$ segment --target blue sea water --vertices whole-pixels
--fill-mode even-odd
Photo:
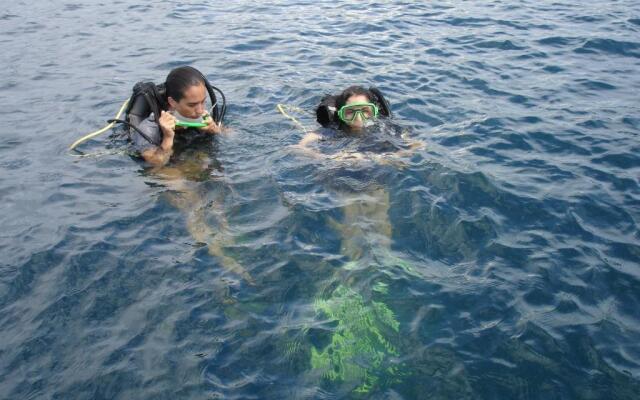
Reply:
[[[636,1],[318,1],[52,1],[46,2],[10,1],[0,12],[0,48],[3,54],[0,99],[0,389],[1,399],[323,399],[346,398],[443,399],[640,399],[640,4]],[[112,118],[138,80],[162,81],[171,68],[187,64],[198,68],[228,96],[228,133],[200,152],[187,153],[173,166],[187,177],[172,179],[171,171],[152,171],[126,154],[126,142],[106,135],[81,145],[86,157],[66,151],[70,143]],[[363,160],[312,159],[290,148],[304,136],[302,130],[275,109],[278,102],[312,111],[324,94],[337,92],[351,84],[376,85],[386,94],[395,115],[394,122],[426,146],[389,164],[372,154]],[[228,268],[224,257],[209,254],[207,242],[217,243],[251,278]],[[322,143],[324,152],[345,150],[344,137]],[[312,114],[294,113],[304,126],[318,128]]]

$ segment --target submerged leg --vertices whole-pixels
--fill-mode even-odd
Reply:
[[[187,229],[194,240],[207,246],[209,254],[219,259],[223,268],[242,277],[250,284],[254,284],[254,280],[245,268],[232,258],[225,254],[224,248],[233,244],[233,237],[229,230],[228,224],[221,205],[222,199],[218,198],[210,202],[197,191],[197,182],[191,182],[183,179],[182,171],[178,168],[172,167],[165,167],[156,172],[168,179],[167,184],[173,191],[167,193],[169,202],[187,215]],[[216,218],[218,229],[216,233],[207,222],[207,218],[212,215]]]
[[[348,203],[344,208],[344,218],[342,223],[332,222],[333,227],[340,232],[342,238],[341,253],[353,261],[361,259],[364,254],[378,248],[390,249],[392,229],[388,216],[389,204],[389,195],[384,188],[376,188],[352,199],[347,199]]]

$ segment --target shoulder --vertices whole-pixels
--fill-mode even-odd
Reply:
[[[149,115],[149,117],[142,121],[137,127],[144,135],[144,136],[134,129],[132,129],[131,138],[136,148],[140,151],[147,149],[154,146],[162,140],[162,136],[160,128],[153,113]]]
[[[140,123],[140,127],[145,126],[158,126],[154,113],[151,113],[149,116]]]

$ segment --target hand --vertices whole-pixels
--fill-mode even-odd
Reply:
[[[174,116],[167,112],[163,110],[161,113],[159,120],[158,118],[158,123],[162,131],[163,135],[163,139],[172,140],[175,134],[176,120]]]
[[[221,124],[216,123],[213,119],[209,114],[205,113],[203,116],[203,121],[208,123],[207,127],[199,128],[200,131],[210,134],[220,134],[222,131],[222,124],[220,123]]]

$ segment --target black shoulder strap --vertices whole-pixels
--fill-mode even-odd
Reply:
[[[152,94],[148,92],[144,92],[143,94],[157,122],[160,117],[161,113],[160,105],[157,102],[155,98]]]
[[[166,100],[164,94],[164,88],[161,84],[158,88],[153,82],[138,82],[134,87],[132,93],[126,112],[125,120],[117,120],[117,122],[125,123],[131,130],[135,130],[147,141],[155,145],[160,145],[154,142],[138,128],[138,125],[150,115],[150,113],[154,113],[155,118],[158,119],[162,109],[166,108]]]
[[[205,74],[200,73],[203,80],[208,93],[210,97],[212,106],[210,113],[215,122],[219,123],[223,121],[226,111],[226,99],[223,92],[218,88],[210,84],[208,80],[204,75]],[[222,105],[218,104],[217,98],[215,92],[217,91],[222,98]]]

